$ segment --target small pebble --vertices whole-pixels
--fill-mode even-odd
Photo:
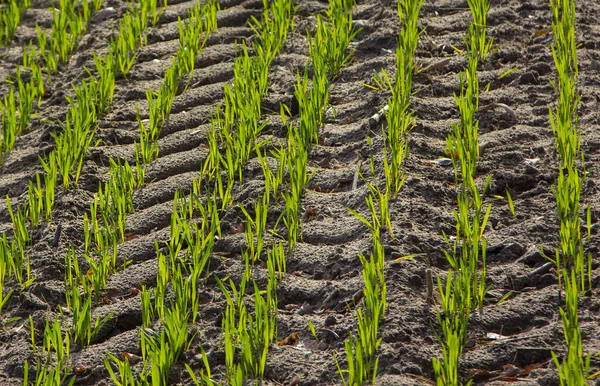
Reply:
[[[312,307],[309,303],[305,302],[304,303],[300,308],[297,313],[300,315],[304,315],[311,314],[312,312]]]
[[[103,21],[107,19],[112,18],[117,14],[116,10],[112,7],[108,7],[100,10],[95,13],[94,12],[93,18],[92,16],[93,21],[98,22]]]
[[[451,166],[452,164],[452,160],[448,158],[440,158],[435,160],[432,162],[436,163],[441,166]]]
[[[325,319],[324,324],[326,326],[332,326],[338,323],[337,322],[337,321],[335,317],[336,316],[330,315]]]

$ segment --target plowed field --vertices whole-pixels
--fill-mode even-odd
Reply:
[[[557,98],[550,82],[556,74],[550,49],[552,15],[547,0],[493,0],[488,19],[488,35],[494,39],[493,51],[479,73],[482,90],[480,106],[499,102],[508,106],[478,112],[481,154],[477,178],[493,175],[487,202],[494,204],[486,232],[489,293],[485,308],[471,317],[471,336],[461,360],[461,376],[478,384],[558,385],[558,378],[550,352],[566,353],[559,311],[557,279],[555,269],[536,270],[546,263],[539,247],[552,257],[558,245],[558,222],[552,190],[559,171],[548,111]],[[354,184],[357,168],[373,151],[382,182],[383,141],[380,124],[371,119],[385,104],[389,95],[364,86],[380,68],[393,75],[399,24],[395,0],[359,0],[353,19],[362,30],[351,44],[353,59],[330,86],[330,108],[319,134],[320,142],[309,153],[309,169],[316,172],[302,201],[302,239],[287,264],[287,274],[278,288],[279,340],[297,332],[295,343],[270,347],[264,385],[340,385],[333,353],[337,352],[345,369],[344,340],[356,330],[356,312],[350,307],[363,289],[359,254],[369,255],[372,236],[347,208],[368,215],[365,199],[369,191],[361,180]],[[420,35],[416,61],[418,69],[434,66],[415,75],[412,105],[417,118],[410,137],[405,186],[390,207],[395,238],[385,237],[388,310],[380,328],[378,384],[385,385],[435,385],[431,359],[441,355],[435,306],[426,305],[426,269],[430,266],[435,278],[447,273],[443,232],[452,236],[457,192],[452,166],[435,161],[444,154],[444,142],[459,114],[452,95],[458,91],[459,73],[468,63],[460,52],[471,15],[464,0],[427,1],[420,12]],[[156,239],[160,245],[168,239],[175,190],[189,193],[208,152],[206,135],[214,108],[222,102],[224,85],[232,80],[236,42],[252,40],[253,31],[247,24],[252,15],[260,17],[262,0],[221,0],[218,27],[199,56],[189,88],[175,98],[171,115],[161,134],[158,159],[147,166],[146,185],[134,193],[134,211],[126,221],[127,240],[118,247],[118,262],[132,262],[109,279],[106,299],[94,307],[95,315],[113,315],[94,342],[71,352],[72,365],[77,367],[77,385],[112,385],[103,361],[107,353],[140,355],[138,329],[142,324],[139,288],[156,286]],[[141,48],[129,76],[117,82],[113,107],[101,120],[96,135],[101,144],[89,149],[77,189],[58,190],[53,220],[33,233],[34,244],[27,250],[35,283],[22,293],[16,289],[0,318],[21,317],[0,330],[0,385],[17,385],[22,383],[25,360],[36,363],[29,333],[29,314],[41,335],[45,321],[60,317],[59,307],[64,304],[64,256],[71,246],[83,246],[83,217],[101,181],[108,180],[108,159],[118,157],[134,164],[134,143],[139,137],[136,109],[147,119],[146,89],[157,90],[178,46],[177,17],[185,18],[195,1],[171,1],[156,27],[149,28],[148,45]],[[579,317],[586,354],[600,351],[599,248],[600,166],[600,1],[577,2],[581,142],[587,174],[581,197],[591,204],[593,229],[586,247],[593,257],[593,291],[581,299]],[[42,170],[38,158],[53,149],[52,132],[60,131],[72,86],[87,76],[83,66],[93,67],[93,52],[104,53],[127,5],[123,0],[105,0],[104,7],[115,7],[116,13],[92,23],[69,62],[53,81],[28,130],[21,136],[0,169],[0,196],[23,203],[29,179]],[[171,384],[192,384],[183,364],[201,369],[200,343],[206,352],[215,380],[223,381],[225,368],[221,319],[226,303],[214,277],[240,279],[244,267],[239,254],[244,245],[244,215],[236,203],[222,217],[223,236],[216,241],[207,279],[200,288],[201,302],[193,342],[171,370]],[[298,0],[293,30],[269,71],[270,87],[263,105],[263,119],[269,122],[262,136],[284,140],[287,132],[279,117],[280,102],[294,109],[294,86],[297,71],[303,71],[308,57],[306,31],[316,29],[316,14],[329,6],[326,1]],[[21,55],[21,46],[35,37],[35,22],[51,27],[50,1],[33,1],[11,46],[0,48],[0,77],[13,73]],[[244,183],[234,189],[234,201],[249,208],[264,190],[262,169],[254,154],[244,170]],[[0,199],[0,231],[13,233],[5,201]],[[274,205],[269,211],[268,225],[272,228],[283,208]],[[516,211],[514,219],[505,199],[506,189],[511,193]],[[321,342],[317,342],[306,324],[313,322]],[[392,260],[409,254],[425,254],[397,262]],[[266,269],[258,267],[254,273],[264,281]],[[592,358],[592,371],[600,369],[600,361]],[[59,225],[62,229],[57,244],[52,243]],[[496,304],[508,291],[513,291],[506,301]]]

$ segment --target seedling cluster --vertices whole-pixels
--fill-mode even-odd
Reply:
[[[17,2],[9,2],[0,9],[0,45],[8,45],[14,38],[17,27],[19,26],[25,10],[31,6],[31,0],[24,0]]]
[[[385,315],[386,305],[385,256],[382,234],[387,230],[392,234],[391,223],[386,193],[381,191],[376,184],[366,181],[370,193],[365,200],[371,215],[370,220],[350,208],[349,211],[369,229],[372,239],[372,252],[368,258],[362,255],[358,256],[363,266],[362,274],[365,287],[363,291],[363,297],[364,312],[360,308],[356,308],[357,318],[357,334],[348,338],[345,342],[345,349],[348,366],[348,370],[342,370],[336,356],[336,364],[344,385],[362,385],[368,382],[375,384],[379,360],[376,354],[382,340],[379,336],[379,325]],[[375,174],[373,158],[371,158],[371,172]]]
[[[2,266],[15,267],[8,271],[3,269],[2,280],[12,273],[24,289],[33,281],[29,273],[29,263],[25,258],[24,249],[31,240],[26,223],[28,217],[33,227],[38,227],[43,216],[48,223],[51,219],[56,185],[61,174],[63,188],[68,188],[78,181],[87,148],[96,143],[93,138],[96,121],[112,104],[116,75],[119,70],[116,66],[121,56],[132,56],[131,52],[124,50],[124,41],[136,43],[128,48],[135,51],[145,40],[145,23],[141,28],[141,14],[148,14],[152,1],[147,1],[136,7],[130,7],[121,24],[123,28],[118,38],[112,40],[106,56],[94,55],[95,74],[86,69],[89,76],[78,86],[74,86],[75,98],[67,97],[69,108],[61,134],[53,134],[56,144],[56,149],[40,160],[45,172],[42,178],[39,173],[29,184],[28,198],[23,207],[13,210],[8,200],[14,231],[13,240],[9,242],[3,234],[3,253]],[[92,306],[103,295],[108,275],[116,271],[116,243],[123,240],[126,214],[132,210],[131,193],[140,183],[129,164],[111,160],[109,182],[101,186],[90,208],[90,215],[85,214],[84,223],[85,244],[83,257],[89,268],[85,274],[80,268],[75,248],[71,248],[65,257],[66,307],[61,309],[61,320],[69,320],[70,328],[63,333],[62,324],[58,319],[44,329],[44,353],[48,353],[45,362],[37,362],[35,384],[55,385],[63,382],[74,383],[75,377],[68,374],[72,371],[68,357],[70,342],[82,345],[89,344],[112,315],[99,316],[92,320]],[[59,57],[58,52],[67,60],[68,42],[60,41],[60,36],[67,40],[84,32],[92,11],[101,8],[102,1],[83,2],[79,10],[73,3],[60,1],[61,9],[54,11],[54,28],[60,25],[69,27],[67,35],[53,34],[53,50],[46,51],[45,35],[38,26],[38,47],[50,74],[55,70],[49,67],[50,57]],[[29,85],[23,85],[17,69],[17,76],[22,104],[28,94],[20,90],[26,86],[31,99],[40,100],[43,95],[43,84],[37,55],[31,46],[24,48],[23,65],[33,73]],[[32,324],[31,331],[33,348],[36,352],[35,331]],[[11,293],[1,299],[4,304]],[[25,385],[29,384],[26,371]],[[139,27],[132,29],[131,24]]]
[[[318,16],[315,34],[307,34],[310,61],[303,73],[297,73],[294,95],[300,109],[297,125],[289,121],[290,110],[283,105],[279,114],[288,134],[284,145],[269,150],[277,165],[272,168],[261,134],[267,125],[260,105],[269,88],[269,66],[280,53],[292,24],[294,9],[292,0],[263,0],[264,11],[248,23],[256,35],[250,45],[237,45],[233,82],[225,86],[223,103],[215,109],[207,136],[209,152],[189,195],[177,190],[173,202],[169,240],[155,243],[158,268],[155,289],[140,289],[143,326],[139,329],[142,370],[135,374],[128,354],[118,357],[108,352],[104,365],[116,385],[167,385],[172,366],[193,341],[200,300],[198,290],[207,275],[214,242],[221,234],[220,215],[234,205],[234,187],[243,183],[245,166],[255,153],[264,174],[265,193],[252,205],[238,205],[244,217],[245,245],[240,252],[245,270],[239,278],[216,278],[226,303],[222,324],[227,384],[236,385],[264,377],[269,347],[278,339],[277,288],[286,271],[286,254],[290,259],[301,236],[301,200],[314,173],[308,166],[309,151],[319,143],[319,130],[324,124],[329,101],[329,87],[352,57],[349,45],[361,30],[353,28],[354,0],[330,0],[330,8]],[[139,142],[135,144],[135,164],[110,158],[108,181],[102,182],[83,218],[83,247],[71,246],[65,256],[65,300],[58,319],[46,322],[40,351],[32,318],[30,321],[32,349],[44,359],[36,363],[36,380],[29,382],[29,365],[26,361],[24,385],[54,385],[75,383],[70,357],[72,345],[90,345],[113,315],[94,314],[93,307],[104,297],[109,277],[129,263],[117,260],[117,246],[128,238],[125,227],[127,216],[134,211],[133,192],[145,184],[145,167],[159,156],[159,134],[168,121],[175,96],[187,89],[199,56],[216,27],[217,0],[196,3],[185,20],[178,19],[179,47],[157,91],[147,90],[148,116],[144,120],[138,110]],[[474,20],[465,39],[468,66],[460,75],[460,90],[454,97],[461,117],[446,142],[458,187],[455,241],[444,235],[450,249],[444,252],[450,268],[444,285],[438,277],[441,308],[437,313],[442,359],[432,359],[438,385],[459,385],[459,359],[464,349],[471,312],[482,308],[486,290],[486,225],[492,207],[483,203],[492,176],[477,184],[479,84],[477,70],[490,51],[492,42],[485,31],[489,0],[467,0]],[[25,251],[32,243],[31,229],[51,221],[57,184],[68,190],[78,183],[88,149],[99,144],[94,138],[98,120],[111,108],[115,84],[133,69],[138,48],[146,44],[147,22],[157,25],[164,11],[155,0],[145,0],[129,7],[119,24],[120,34],[111,39],[107,55],[94,55],[94,67],[75,89],[60,133],[52,133],[56,148],[40,160],[44,171],[29,182],[26,202],[17,208],[7,197],[7,207],[13,226],[13,237],[0,236],[0,313],[14,292],[3,288],[11,279],[25,290],[33,281]],[[365,200],[370,216],[349,211],[368,228],[373,240],[369,256],[359,255],[364,283],[362,307],[356,307],[357,331],[345,341],[347,369],[334,357],[344,385],[374,384],[378,369],[379,327],[386,310],[386,295],[384,234],[394,237],[388,202],[395,199],[405,183],[403,164],[408,152],[407,135],[417,119],[410,108],[419,30],[416,23],[424,0],[399,0],[398,11],[402,27],[396,52],[396,71],[394,84],[383,70],[377,77],[378,88],[390,90],[383,136],[385,187],[363,177],[369,193]],[[567,305],[560,309],[568,352],[562,362],[553,354],[562,385],[585,385],[591,360],[582,356],[582,340],[577,317],[579,296],[591,287],[591,257],[585,256],[579,218],[582,179],[577,164],[582,155],[577,124],[575,9],[573,0],[550,0],[554,15],[552,52],[559,76],[554,86],[559,96],[557,108],[549,113],[560,161],[556,195],[561,245],[554,258]],[[85,32],[93,12],[101,9],[102,0],[60,0],[49,37],[37,26],[38,50],[24,46],[22,67],[17,68],[13,87],[1,102],[2,122],[1,157],[13,148],[17,137],[27,128],[35,105],[44,97],[43,67],[50,78],[77,47],[77,38]],[[1,43],[10,42],[27,2],[18,7],[11,5],[0,9]],[[200,346],[204,369],[197,374],[186,365],[194,384],[214,385],[205,350]],[[272,230],[268,230],[269,208],[273,202],[286,205]],[[287,230],[287,252],[282,241],[270,245],[269,231],[277,238],[280,220]],[[266,285],[262,288],[254,278],[260,263],[266,265]],[[369,159],[370,172],[375,176],[375,157]],[[588,237],[591,219],[588,205]]]
[[[551,46],[553,59],[557,72],[557,81],[551,83],[558,95],[557,107],[549,110],[551,127],[555,138],[557,152],[559,156],[557,185],[554,192],[556,200],[559,223],[560,246],[556,251],[554,258],[547,257],[555,264],[558,275],[559,294],[565,291],[564,305],[560,310],[567,350],[566,356],[561,361],[556,354],[552,353],[555,364],[558,370],[561,385],[586,385],[590,376],[590,355],[583,356],[583,342],[579,325],[578,304],[581,296],[591,289],[592,258],[590,252],[586,256],[581,229],[581,189],[586,173],[579,170],[578,161],[585,159],[581,148],[577,109],[580,99],[577,89],[578,73],[577,47],[575,29],[576,17],[575,2],[571,0],[550,0],[553,17],[552,29],[554,40]],[[591,210],[588,203],[587,212],[588,239],[591,232]]]
[[[139,165],[145,165],[157,158],[159,153],[158,142],[160,131],[167,121],[170,114],[174,99],[178,92],[180,79],[193,71],[197,55],[201,52],[211,31],[216,29],[216,15],[218,4],[212,1],[203,7],[199,2],[190,10],[186,23],[178,19],[179,36],[180,44],[176,55],[172,60],[172,65],[166,70],[163,82],[156,92],[146,90],[146,97],[148,104],[148,120],[147,125],[141,118],[139,112],[137,117],[140,135],[140,139],[136,146],[136,160]]]
[[[438,277],[438,289],[440,293],[442,311],[438,311],[437,316],[442,332],[438,339],[442,347],[442,360],[433,357],[433,365],[438,386],[459,385],[459,362],[467,337],[467,327],[472,311],[482,308],[485,295],[488,289],[485,284],[486,272],[486,240],[483,236],[491,209],[491,203],[485,208],[483,201],[491,180],[491,174],[487,177],[482,187],[478,187],[476,181],[476,166],[479,159],[479,143],[478,139],[479,123],[474,116],[479,108],[479,97],[480,91],[477,70],[479,61],[485,58],[492,41],[487,41],[485,27],[489,3],[485,0],[468,2],[475,22],[470,25],[465,41],[468,61],[466,70],[460,73],[460,92],[453,97],[460,113],[460,121],[452,125],[452,132],[446,140],[446,152],[450,155],[454,168],[455,182],[460,184],[457,200],[459,208],[453,212],[456,223],[456,236],[453,242],[444,234],[445,239],[451,250],[443,251],[450,266],[445,286]]]

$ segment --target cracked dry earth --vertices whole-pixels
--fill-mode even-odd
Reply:
[[[481,105],[504,103],[511,110],[496,109],[479,112],[481,156],[477,178],[493,174],[488,202],[494,204],[488,227],[488,283],[491,287],[483,312],[474,314],[469,327],[471,338],[460,363],[462,380],[473,377],[474,384],[557,385],[558,379],[550,352],[565,353],[558,303],[556,271],[536,272],[545,262],[540,246],[551,256],[558,243],[558,223],[552,191],[557,175],[557,158],[547,112],[557,98],[550,83],[555,73],[550,48],[552,15],[545,0],[492,0],[488,23],[495,49],[479,73],[482,88]],[[288,273],[278,289],[280,340],[296,331],[298,337],[294,345],[273,345],[269,351],[264,385],[341,385],[333,355],[336,351],[345,367],[344,340],[355,331],[355,312],[346,306],[363,287],[359,254],[370,253],[370,233],[346,208],[366,214],[367,187],[361,182],[353,189],[356,167],[374,151],[377,168],[381,173],[382,145],[381,128],[368,120],[384,106],[389,95],[363,86],[380,68],[394,74],[396,40],[400,27],[394,0],[359,0],[353,18],[363,28],[353,42],[354,58],[331,85],[331,108],[320,132],[321,143],[311,150],[308,164],[316,172],[303,199],[302,239],[288,265]],[[426,1],[420,14],[421,35],[416,59],[417,67],[435,66],[415,76],[412,106],[418,119],[410,137],[405,186],[390,207],[395,239],[385,238],[388,311],[380,327],[378,385],[435,385],[431,359],[442,355],[436,339],[436,307],[427,308],[425,274],[429,264],[435,278],[447,272],[443,233],[453,234],[456,191],[452,168],[433,161],[444,156],[444,142],[458,116],[453,98],[466,58],[458,53],[471,16],[464,0]],[[147,167],[147,185],[134,194],[135,211],[125,224],[130,237],[118,248],[118,260],[132,264],[110,277],[106,302],[94,306],[97,315],[115,314],[95,342],[72,352],[72,366],[78,366],[77,385],[105,385],[112,384],[103,363],[106,352],[139,354],[137,327],[142,324],[138,287],[155,285],[157,264],[154,241],[167,241],[174,193],[178,188],[188,193],[207,152],[206,135],[212,110],[223,100],[223,86],[233,78],[234,42],[252,38],[247,21],[261,12],[262,1],[222,0],[217,27],[197,61],[190,88],[175,98],[171,117],[161,133],[159,158]],[[22,382],[25,360],[34,361],[27,324],[29,314],[40,334],[46,319],[55,319],[64,300],[64,256],[71,244],[81,248],[83,216],[100,182],[108,179],[108,158],[117,157],[134,162],[134,143],[138,138],[136,106],[146,118],[145,90],[156,90],[178,47],[177,16],[184,17],[196,1],[171,1],[157,27],[149,29],[149,45],[141,49],[129,78],[118,81],[113,108],[99,123],[100,145],[89,150],[78,189],[58,193],[53,221],[34,233],[34,244],[28,251],[35,283],[23,293],[15,292],[1,316],[22,318],[0,330],[0,385],[16,385]],[[586,248],[593,256],[593,291],[581,300],[579,315],[585,352],[600,352],[599,254],[598,219],[600,212],[598,163],[600,159],[600,64],[599,0],[577,2],[579,55],[580,126],[587,178],[581,196],[591,204],[594,227]],[[104,53],[126,7],[124,0],[106,0],[117,12],[114,17],[92,24],[69,63],[52,82],[51,94],[40,106],[37,117],[8,156],[0,174],[0,194],[22,204],[28,180],[41,169],[38,158],[53,147],[51,136],[68,106],[64,98],[86,74],[82,67],[93,65],[92,52]],[[201,301],[194,342],[171,370],[171,384],[190,385],[184,364],[201,369],[199,343],[203,345],[216,380],[223,381],[224,355],[220,323],[226,302],[213,277],[240,279],[243,268],[239,254],[245,239],[239,231],[244,217],[236,204],[223,217],[224,236],[216,242],[208,279],[200,286]],[[292,107],[295,72],[303,70],[308,57],[306,30],[314,31],[317,13],[329,6],[325,1],[301,0],[294,18],[295,28],[270,69],[270,88],[263,106],[266,137],[286,138],[278,113],[280,102]],[[49,1],[38,1],[27,11],[16,42],[1,51],[1,78],[14,71],[24,43],[35,36],[35,22],[50,27]],[[264,191],[261,167],[255,158],[245,167],[245,183],[235,189],[235,201],[249,207]],[[12,232],[6,204],[0,199],[0,231]],[[494,198],[509,189],[517,211],[514,219],[505,201]],[[59,224],[63,227],[57,248],[49,245]],[[273,226],[282,207],[270,207],[269,224]],[[394,258],[417,253],[427,256],[393,263]],[[317,343],[306,324],[312,320],[322,343]],[[499,299],[511,290],[514,294],[498,306]],[[598,371],[600,362],[592,358],[592,371]],[[373,138],[372,150],[365,138]],[[264,267],[256,274],[264,279]],[[499,76],[516,67],[507,77]]]

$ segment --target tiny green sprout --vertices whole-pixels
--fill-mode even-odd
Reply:
[[[519,66],[517,65],[506,71],[499,76],[498,75],[498,80],[500,80],[507,76],[511,74],[518,69]]]
[[[310,319],[308,322],[308,326],[311,332],[311,333],[317,342],[320,342],[320,340],[318,337],[316,330],[312,321]]]
[[[507,188],[506,192],[506,196],[509,208],[514,218],[516,219],[516,214],[514,204],[511,195]]]

